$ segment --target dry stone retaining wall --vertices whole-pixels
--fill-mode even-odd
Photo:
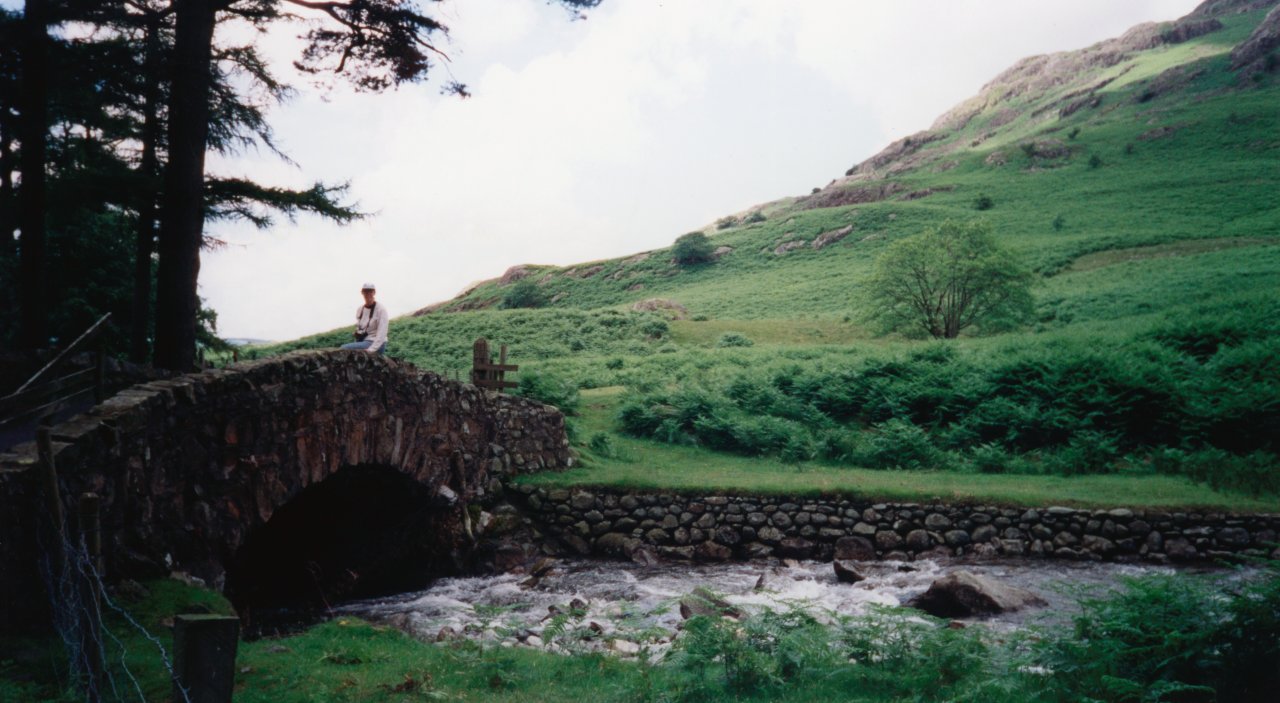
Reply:
[[[831,559],[839,540],[842,553],[863,559],[909,559],[928,556],[1045,557],[1084,560],[1196,561],[1243,555],[1263,557],[1280,554],[1274,547],[1280,533],[1280,516],[1150,511],[1121,509],[1096,510],[1050,507],[1041,509],[902,503],[875,503],[847,499],[646,494],[541,488],[524,485],[511,492],[527,513],[547,533],[582,555],[631,556],[642,547],[670,559],[698,561],[776,557]]]

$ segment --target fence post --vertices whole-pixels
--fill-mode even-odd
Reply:
[[[491,360],[489,348],[487,340],[482,337],[474,341],[473,350],[473,365],[471,373],[471,383],[482,386],[481,381],[486,380],[488,376],[485,367],[491,364]]]
[[[231,703],[235,678],[235,662],[239,631],[239,619],[233,616],[186,614],[174,617],[173,663],[174,677],[173,700],[194,703]]]
[[[79,500],[79,528],[86,564],[80,585],[85,618],[80,621],[81,629],[80,635],[82,651],[85,660],[86,696],[91,703],[101,700],[103,669],[100,578],[102,566],[101,561],[101,540],[100,497],[93,493],[83,493]]]
[[[42,479],[46,495],[48,513],[54,529],[54,544],[50,557],[53,581],[55,586],[64,574],[65,564],[64,544],[66,540],[63,511],[56,467],[52,451],[51,433],[49,427],[43,426],[37,429],[37,448],[42,471]]]

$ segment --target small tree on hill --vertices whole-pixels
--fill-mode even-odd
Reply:
[[[542,290],[531,280],[526,278],[518,281],[509,288],[503,296],[501,303],[502,309],[529,308],[537,308],[546,304],[546,297]]]
[[[673,254],[677,263],[684,265],[691,265],[709,262],[713,260],[713,248],[707,236],[701,232],[691,232],[678,238],[674,243]]]
[[[979,222],[959,223],[948,221],[939,227],[893,243],[878,260],[869,284],[871,309],[869,315],[888,331],[921,332],[938,339],[952,339],[969,327],[976,326],[988,331],[1010,327],[1026,319],[1032,313],[1031,275],[1009,254],[998,247],[991,235],[989,226]]]

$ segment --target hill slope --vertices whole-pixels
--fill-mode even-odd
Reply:
[[[801,311],[839,315],[851,309],[851,295],[884,243],[947,217],[974,217],[974,200],[986,194],[995,206],[981,215],[1043,275],[1058,273],[1079,257],[1097,251],[1213,237],[1269,237],[1279,233],[1275,191],[1280,182],[1275,44],[1280,15],[1270,1],[1209,2],[1176,23],[1139,25],[1122,36],[1081,50],[1025,59],[995,78],[981,93],[940,117],[930,130],[907,137],[852,168],[818,193],[762,205],[709,231],[723,252],[716,265],[688,271],[672,264],[669,251],[662,250],[566,267],[516,266],[501,278],[480,283],[456,298],[423,311],[452,311],[496,307],[508,286],[525,277],[534,279],[555,308],[587,309],[628,304],[656,296],[674,298],[698,315],[769,318]],[[749,307],[738,304],[740,283],[748,276],[754,289],[772,292]],[[1248,60],[1240,48],[1272,46],[1271,53]]]
[[[565,267],[522,266],[392,325],[393,352],[428,368],[462,370],[470,363],[469,342],[479,335],[511,346],[513,363],[521,364],[523,391],[572,409],[577,389],[624,385],[626,393],[605,393],[592,412],[617,417],[593,444],[598,455],[609,456],[609,431],[745,454],[873,467],[925,466],[1042,473],[1165,471],[1256,491],[1280,491],[1280,299],[1280,71],[1277,66],[1280,14],[1277,0],[1211,0],[1177,22],[1144,25],[1090,48],[1022,60],[923,132],[901,140],[810,195],[775,201],[723,219],[708,230],[718,255],[713,263],[680,267],[667,249]],[[1017,333],[959,339],[945,346],[871,334],[863,327],[868,273],[885,245],[947,220],[981,219],[1036,272],[1036,323]],[[532,281],[548,303],[539,310],[497,310],[504,295],[522,281]],[[350,333],[338,330],[267,350],[337,344]],[[673,307],[634,313],[654,298]]]

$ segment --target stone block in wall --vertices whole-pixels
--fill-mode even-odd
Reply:
[[[894,531],[886,530],[881,530],[875,534],[874,539],[877,549],[887,551],[898,549],[904,544],[904,539]]]
[[[998,531],[993,525],[985,524],[974,529],[971,534],[973,542],[978,543],[984,543],[989,542],[998,535]]]
[[[865,522],[859,522],[852,527],[852,534],[870,538],[874,538],[878,528],[873,524]]]
[[[733,555],[732,549],[724,544],[713,541],[706,541],[696,545],[693,549],[693,557],[695,561],[704,562],[721,562],[729,560]]]
[[[814,544],[807,539],[796,537],[788,537],[780,541],[775,551],[778,556],[786,558],[805,559],[809,558],[813,554]]]

